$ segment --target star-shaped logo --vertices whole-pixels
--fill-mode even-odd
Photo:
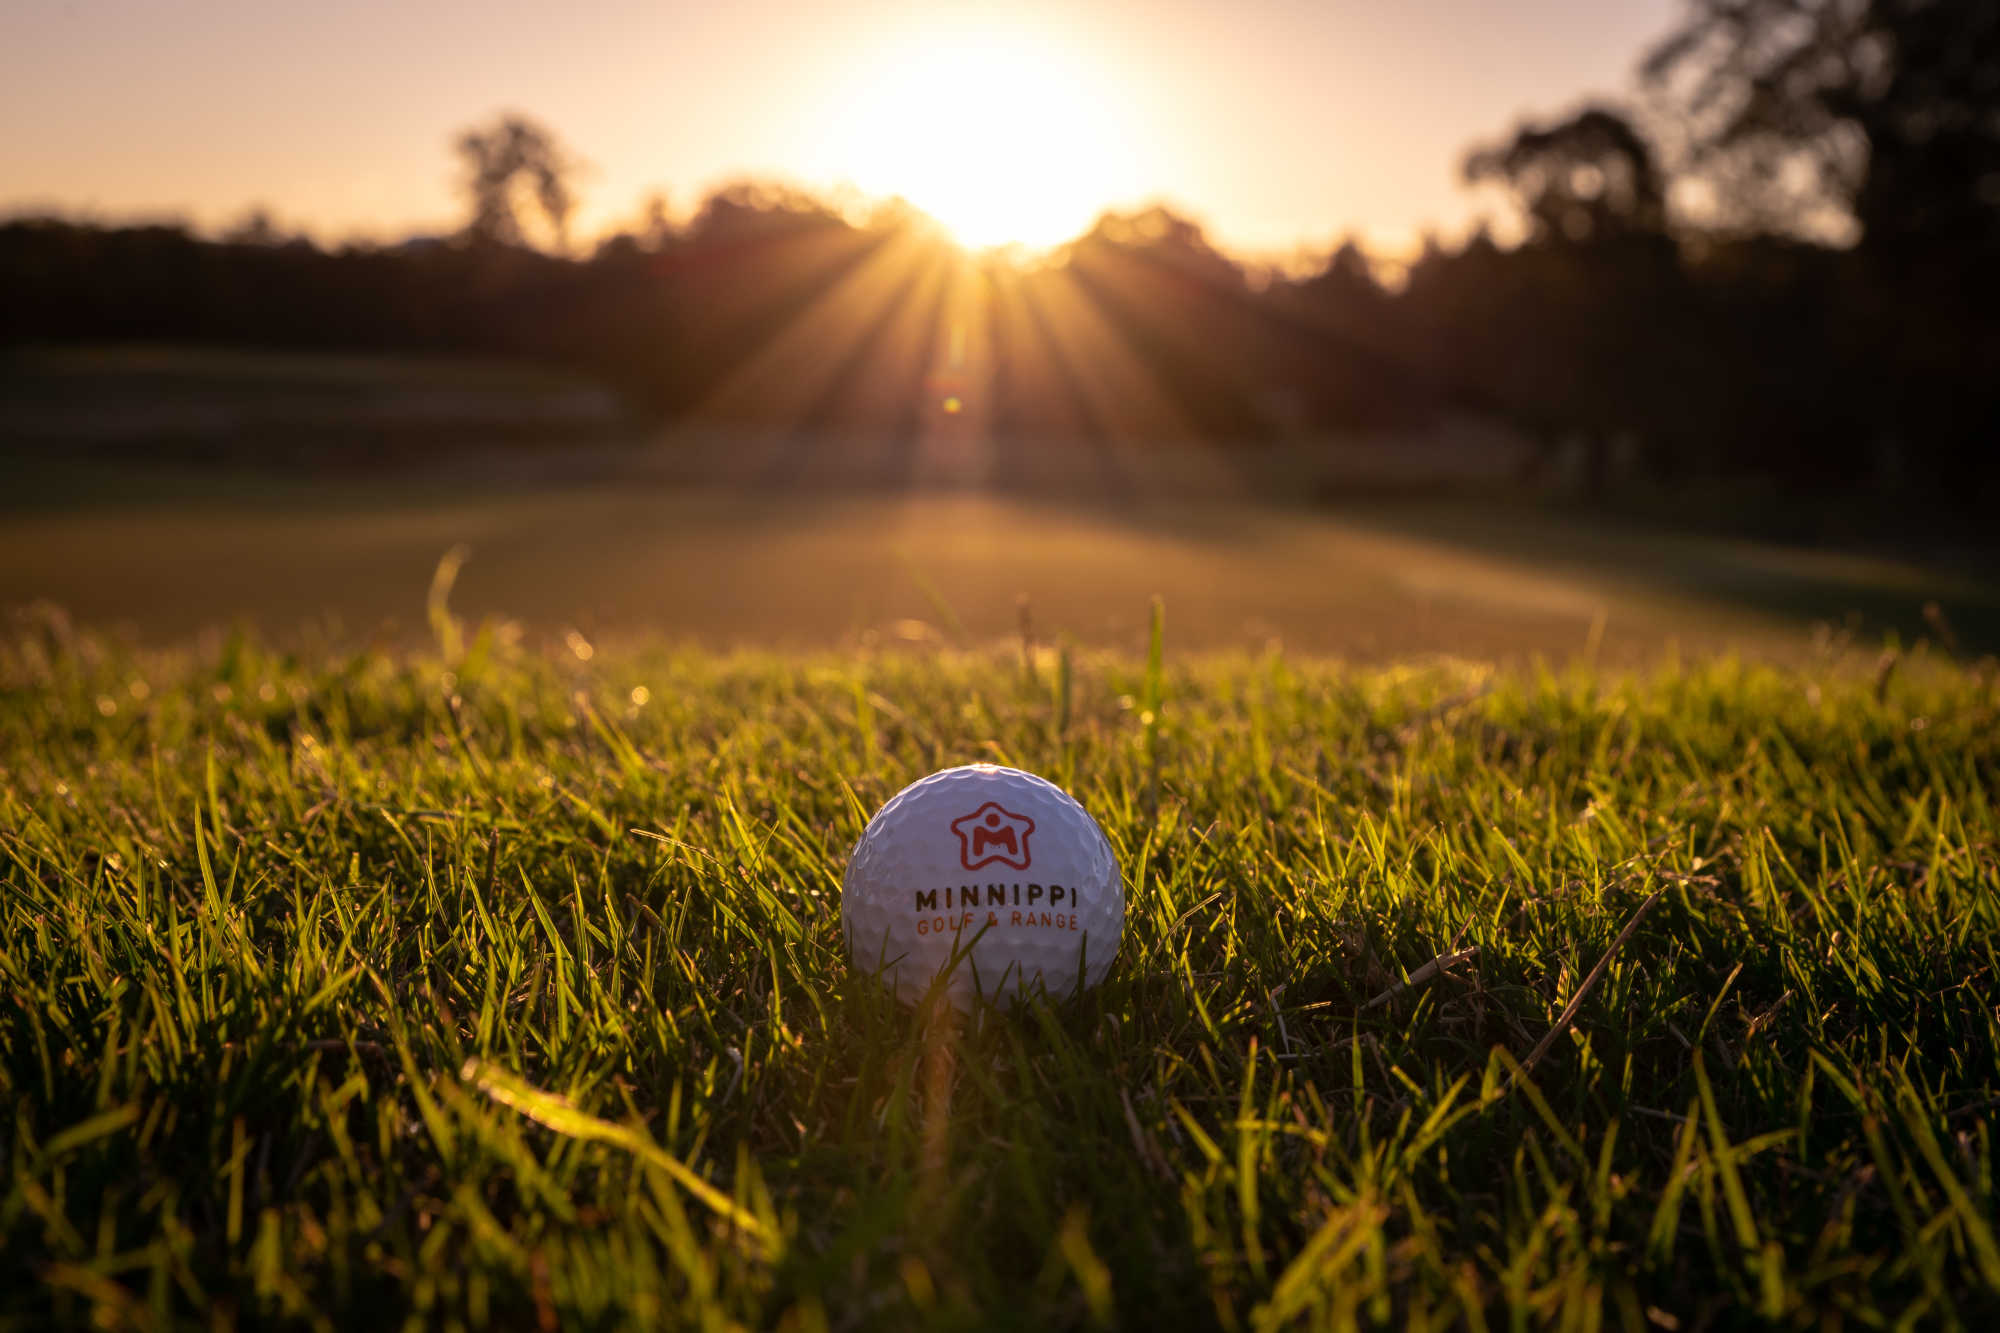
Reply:
[[[950,826],[960,840],[962,866],[969,871],[996,862],[1021,870],[1029,869],[1030,862],[1029,838],[1036,826],[1032,819],[1007,811],[996,802],[988,801],[972,812],[953,821]]]

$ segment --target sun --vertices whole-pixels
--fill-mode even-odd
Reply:
[[[966,25],[909,35],[867,53],[822,122],[818,169],[876,196],[899,195],[943,224],[966,246],[1053,246],[1078,234],[1129,185],[1135,155],[1122,125],[1121,106],[1105,83],[1055,43],[987,26]]]

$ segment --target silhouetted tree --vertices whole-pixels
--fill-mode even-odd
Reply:
[[[671,243],[674,237],[674,228],[669,214],[667,197],[664,192],[655,190],[648,193],[643,201],[642,218],[638,240],[641,249],[658,252]]]
[[[954,258],[931,222],[893,202],[863,220],[797,188],[744,182],[713,191],[681,226],[660,205],[583,258],[528,248],[528,230],[563,235],[574,205],[572,160],[545,129],[512,115],[458,137],[476,244],[432,238],[323,250],[257,214],[216,241],[175,226],[110,228],[45,218],[0,223],[0,340],[149,339],[518,357],[581,368],[661,414],[908,434],[952,290],[984,290],[992,371],[983,418],[998,432],[1142,441],[1182,432],[1218,442],[1412,424],[1444,405],[1504,417],[1549,442],[1584,440],[1600,483],[1615,440],[1636,439],[1658,473],[1728,472],[1848,487],[1899,471],[1958,501],[1971,500],[2000,421],[1993,178],[1989,14],[1999,0],[1954,9],[1921,0],[1799,0],[1798,16],[1778,0],[1696,0],[1685,39],[1654,61],[1683,106],[1685,125],[1590,105],[1472,152],[1465,173],[1510,191],[1527,226],[1523,243],[1505,249],[1482,231],[1455,248],[1429,244],[1399,289],[1379,285],[1359,245],[1341,245],[1318,273],[1292,281],[1246,270],[1171,209],[1107,215],[1068,247],[1027,268]],[[1704,229],[1666,204],[1681,139],[1705,146],[1704,174],[1721,162],[1783,164],[1850,140],[1868,148],[1854,174],[1816,175],[1823,209],[1849,208],[1867,224],[1858,249],[1743,229]]]
[[[1438,347],[1411,336],[1406,303],[1382,285],[1367,254],[1358,241],[1348,237],[1330,253],[1320,271],[1270,288],[1265,301],[1291,322],[1286,334],[1312,358],[1313,368],[1306,385],[1316,427],[1385,429],[1418,425],[1446,402],[1468,407],[1461,385],[1446,384]]]
[[[288,239],[279,227],[270,209],[262,204],[252,206],[223,232],[224,239],[232,244],[258,246],[272,246],[284,244]]]
[[[1330,304],[1370,311],[1379,308],[1386,295],[1365,252],[1357,241],[1350,236],[1332,251],[1322,269],[1299,284],[1300,291],[1324,300]]]
[[[792,186],[741,180],[721,187],[707,195],[687,230],[687,239],[694,244],[728,244],[805,231],[814,231],[843,221],[837,211],[815,196]]]
[[[1886,452],[1920,481],[1960,495],[1995,473],[1993,434],[2000,421],[2000,319],[1992,293],[2000,288],[2000,0],[1690,0],[1686,21],[1647,58],[1645,73],[1681,109],[1692,151],[1689,167],[1713,189],[1725,219],[1788,230],[1786,218],[1842,216],[1859,243],[1851,260],[1834,266],[1807,265],[1800,280],[1825,284],[1818,294],[1785,293],[1784,303],[1817,309],[1842,335],[1831,343],[1846,358],[1837,376],[1853,456]],[[1874,437],[1853,448],[1857,433]]]
[[[1990,251],[2000,246],[2000,0],[1689,0],[1685,21],[1644,61],[1645,76],[1667,92],[1685,117],[1693,154],[1690,169],[1710,175],[1726,210],[1779,229],[1811,209],[1849,210],[1871,249],[1946,245]]]
[[[1665,225],[1665,188],[1651,146],[1618,111],[1591,105],[1547,127],[1521,126],[1506,143],[1476,149],[1467,155],[1462,170],[1468,183],[1501,183],[1513,193],[1534,239],[1579,242],[1610,239],[1625,234],[1661,232]]]
[[[1164,207],[1153,206],[1128,214],[1108,212],[1062,253],[1061,279],[1074,283],[1149,371],[1154,384],[1176,404],[1174,429],[1215,438],[1250,439],[1268,436],[1281,428],[1271,408],[1288,395],[1306,372],[1285,366],[1265,310],[1250,287],[1244,270],[1212,245],[1199,224]]]
[[[528,244],[519,192],[524,186],[531,192],[535,207],[552,233],[559,251],[567,247],[567,223],[576,203],[571,182],[577,165],[550,131],[521,115],[504,114],[486,128],[465,130],[457,139],[456,149],[465,166],[464,186],[472,208],[467,233],[480,241],[513,246]]]
[[[1506,256],[1487,246],[1441,279],[1446,285],[1484,289],[1499,324],[1485,329],[1477,373],[1490,393],[1543,439],[1545,459],[1565,435],[1585,444],[1585,484],[1593,494],[1605,488],[1613,438],[1624,434],[1650,442],[1656,455],[1669,451],[1663,440],[1671,396],[1687,392],[1684,383],[1670,390],[1663,375],[1672,339],[1685,334],[1685,289],[1676,248],[1666,233],[1665,185],[1650,143],[1617,110],[1588,105],[1552,125],[1519,127],[1508,141],[1472,150],[1462,164],[1468,182],[1500,184],[1511,193],[1529,231],[1525,245]],[[1426,288],[1439,281],[1438,262],[1433,258]]]

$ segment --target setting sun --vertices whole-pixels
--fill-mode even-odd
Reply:
[[[1118,100],[1105,80],[1052,44],[1013,32],[978,26],[921,33],[884,46],[862,63],[823,127],[817,166],[873,195],[900,195],[945,225],[966,246],[1052,246],[1081,232],[1105,206],[1134,191],[1134,149]]]

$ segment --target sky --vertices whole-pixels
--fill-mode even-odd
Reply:
[[[1103,209],[1163,201],[1201,221],[1219,245],[1268,259],[1323,249],[1350,233],[1385,255],[1409,251],[1428,229],[1452,237],[1499,201],[1463,190],[1456,171],[1465,147],[1593,96],[1628,91],[1641,51],[1673,24],[1677,0],[1373,0],[1363,2],[1070,0],[1061,4],[911,4],[902,0],[510,3],[247,0],[10,0],[0,8],[0,212],[51,211],[113,219],[172,217],[221,228],[256,206],[326,242],[442,232],[464,219],[451,143],[457,131],[515,109],[547,125],[584,164],[575,233],[586,237],[635,218],[652,190],[685,214],[711,186],[748,176],[911,199],[975,244],[1063,240]]]

